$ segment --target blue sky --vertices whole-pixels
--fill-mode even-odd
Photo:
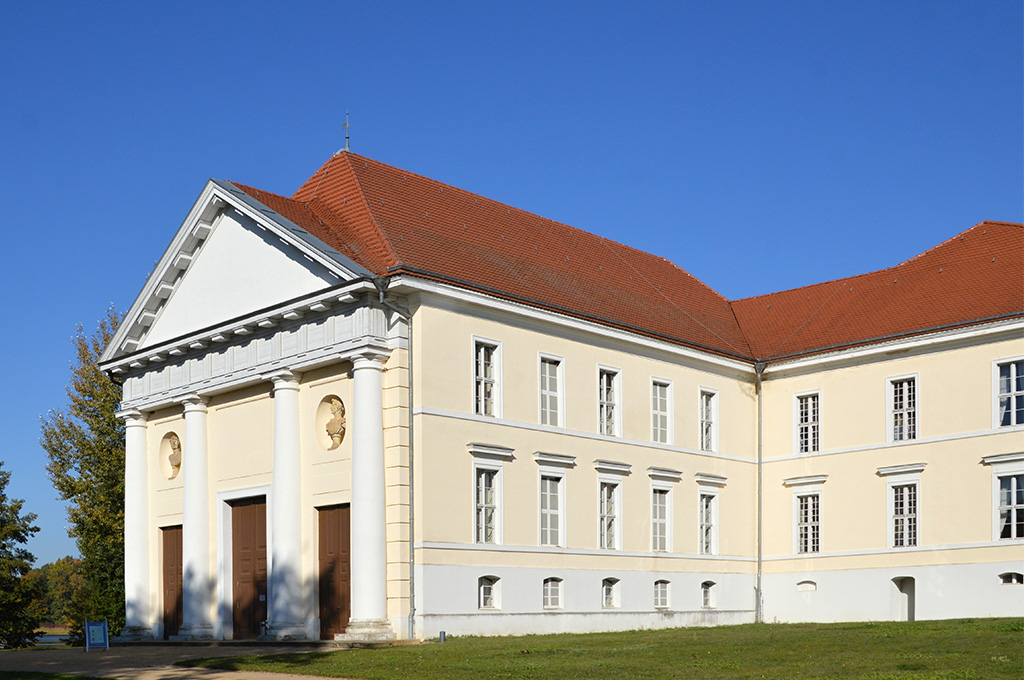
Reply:
[[[764,293],[892,266],[987,218],[1021,222],[1024,211],[1024,20],[1021,2],[782,2],[544,3],[264,3],[5,3],[0,35],[0,289],[4,322],[0,360],[0,458],[14,475],[7,491],[39,515],[40,532],[30,545],[41,564],[76,550],[66,535],[64,511],[45,475],[38,416],[62,405],[76,323],[91,332],[109,304],[126,310],[209,177],[233,180],[288,195],[344,144],[341,126],[349,109],[353,151],[667,257],[731,299]]]

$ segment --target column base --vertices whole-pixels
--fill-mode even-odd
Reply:
[[[309,638],[304,622],[268,622],[265,634],[259,637],[262,640],[275,641],[300,640],[305,640]]]
[[[148,626],[125,626],[118,635],[113,637],[113,641],[122,642],[129,642],[150,641],[155,639],[154,633],[152,628]]]
[[[195,641],[214,640],[213,628],[211,624],[185,624],[179,628],[178,634],[170,637],[170,641]]]
[[[386,619],[365,619],[363,620],[350,620],[345,633],[335,635],[335,640],[340,642],[357,643],[385,643],[395,641],[397,636],[392,629],[390,622]]]

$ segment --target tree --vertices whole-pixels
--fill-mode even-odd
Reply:
[[[60,627],[68,627],[76,617],[72,610],[72,603],[81,599],[78,593],[83,587],[84,583],[81,574],[81,561],[70,556],[53,561],[32,570],[26,578],[38,582],[39,588],[32,605],[32,612],[45,625]]]
[[[0,461],[0,648],[31,646],[43,632],[35,630],[40,622],[32,613],[30,606],[38,588],[37,584],[26,577],[31,568],[35,558],[24,546],[32,535],[38,531],[38,527],[34,526],[35,514],[21,515],[23,500],[7,498],[6,489],[11,473],[3,470]]]
[[[120,399],[120,390],[98,367],[99,356],[112,338],[121,320],[121,315],[111,307],[93,335],[87,338],[80,324],[74,337],[75,359],[71,366],[71,383],[66,389],[68,400],[67,410],[51,410],[42,420],[41,443],[49,458],[47,472],[61,499],[68,501],[69,535],[75,539],[82,558],[81,569],[84,585],[73,599],[70,625],[72,641],[80,640],[84,617],[91,620],[108,619],[110,630],[117,631],[124,626],[124,425],[115,415]]]

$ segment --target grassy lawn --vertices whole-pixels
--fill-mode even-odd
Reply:
[[[449,638],[445,644],[408,645],[391,648],[224,658],[193,661],[185,665],[237,670],[270,671],[376,680],[475,680],[495,678],[513,679],[674,680],[827,678],[877,680],[987,680],[1024,678],[1024,619],[985,619],[902,623],[888,622],[832,624],[769,624],[580,635],[556,635],[492,638]]]

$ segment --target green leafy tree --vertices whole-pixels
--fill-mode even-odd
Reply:
[[[112,338],[121,320],[120,314],[111,307],[92,336],[88,338],[79,324],[74,338],[75,360],[71,366],[71,383],[66,389],[68,400],[67,410],[52,410],[42,419],[41,442],[49,457],[48,474],[61,499],[68,501],[69,535],[75,539],[82,558],[81,572],[85,584],[71,599],[70,635],[73,642],[82,641],[83,619],[107,619],[112,632],[120,631],[124,624],[124,586],[123,575],[124,553],[124,425],[115,415],[120,399],[120,390],[98,367],[99,356]]]
[[[79,593],[85,585],[81,573],[80,560],[67,556],[32,570],[26,578],[38,584],[38,591],[31,605],[33,614],[44,624],[56,627],[68,627],[73,620],[72,603],[80,598]]]
[[[26,577],[31,569],[35,557],[24,546],[32,535],[38,531],[38,527],[34,526],[35,514],[21,515],[23,500],[8,498],[6,489],[11,473],[4,470],[0,461],[0,648],[31,646],[42,633],[36,630],[40,622],[32,613],[31,604],[38,591],[38,584]]]

